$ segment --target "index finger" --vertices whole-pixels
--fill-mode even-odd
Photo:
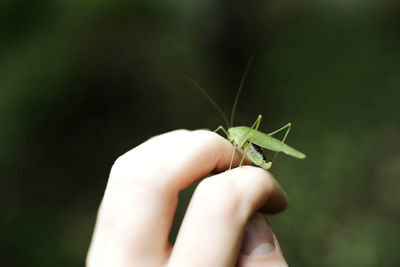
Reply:
[[[230,142],[216,133],[205,130],[188,131],[186,130],[177,130],[154,137],[118,158],[111,171],[110,179],[117,179],[126,182],[134,181],[136,183],[154,188],[161,188],[168,191],[175,190],[180,190],[186,187],[210,173],[217,173],[225,170],[229,167],[234,147]],[[238,166],[243,154],[242,150],[236,150],[233,158],[232,167]],[[249,164],[248,160],[244,163]]]

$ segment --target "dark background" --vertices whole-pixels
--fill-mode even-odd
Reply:
[[[32,1],[2,0],[0,6],[0,149],[1,189],[0,254],[2,266],[83,266],[95,219],[97,208],[102,196],[110,167],[118,156],[154,135],[178,128],[215,128],[223,122],[218,113],[180,74],[185,73],[204,87],[226,113],[230,113],[235,93],[250,55],[254,58],[236,113],[236,125],[250,125],[259,113],[263,114],[262,131],[269,132],[291,121],[294,125],[287,142],[308,155],[304,161],[280,156],[271,171],[290,197],[290,207],[286,212],[271,219],[288,262],[293,266],[396,266],[399,261],[398,248],[400,241],[399,221],[400,217],[400,125],[398,104],[400,95],[400,5],[398,0],[302,0],[298,1],[280,0],[251,1],[213,0],[206,1],[154,0],[118,1],[90,0],[42,0]]]

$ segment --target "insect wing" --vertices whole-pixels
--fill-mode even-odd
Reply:
[[[253,143],[263,148],[270,150],[284,153],[297,158],[302,159],[306,157],[305,154],[304,154],[297,150],[289,146],[277,139],[273,137],[259,131],[256,131],[253,129],[249,127],[243,126],[238,126],[240,127],[235,127],[239,130],[244,132],[247,134],[248,132],[247,138],[250,139],[252,135],[252,131],[255,131],[254,135],[254,138],[252,142]]]

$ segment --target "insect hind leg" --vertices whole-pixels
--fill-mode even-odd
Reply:
[[[284,130],[287,129],[287,133],[285,133],[285,137],[284,137],[285,139],[287,135],[291,128],[292,125],[289,121],[289,123],[277,130],[273,132],[267,134],[270,136],[271,136]]]
[[[286,129],[286,131],[282,140],[280,141],[283,143],[284,143],[290,131],[292,124],[289,122],[288,124],[277,130],[273,132],[268,134],[269,135],[271,136]],[[275,152],[274,156],[271,162],[274,162],[277,157],[277,156],[279,152]]]

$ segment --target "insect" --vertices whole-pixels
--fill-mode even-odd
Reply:
[[[304,159],[306,155],[284,143],[290,131],[292,125],[290,122],[281,128],[268,134],[258,131],[259,126],[263,115],[259,114],[256,120],[251,127],[243,126],[239,126],[233,127],[234,115],[238,100],[246,78],[251,61],[251,58],[246,67],[244,74],[242,78],[235,98],[229,123],[226,116],[219,107],[201,86],[188,77],[185,78],[194,85],[210,102],[218,111],[224,120],[228,128],[227,131],[222,125],[213,131],[215,132],[222,131],[227,137],[227,138],[234,146],[230,163],[229,169],[231,169],[235,152],[237,148],[245,150],[239,165],[241,167],[246,156],[256,165],[264,169],[270,169],[279,152],[281,152],[299,159]],[[275,151],[275,154],[271,160],[267,160],[262,150],[265,149]],[[277,139],[271,136],[285,130],[286,131],[282,140]]]

